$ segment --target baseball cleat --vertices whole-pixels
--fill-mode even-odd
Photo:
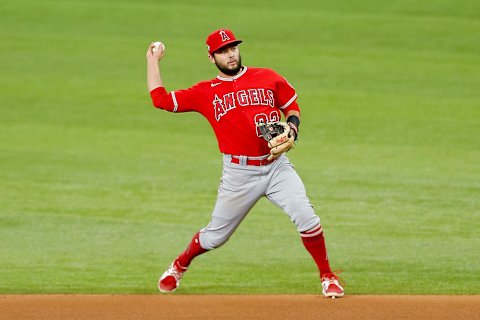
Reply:
[[[343,297],[344,295],[343,283],[341,284],[338,277],[335,273],[330,273],[323,275],[321,278],[322,288],[322,292],[325,297],[330,298],[334,298]]]
[[[174,292],[178,288],[180,281],[187,269],[180,266],[176,260],[175,260],[160,278],[158,283],[158,287],[161,292],[165,293]]]

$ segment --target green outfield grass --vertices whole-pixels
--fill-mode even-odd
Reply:
[[[210,125],[198,114],[173,115],[152,108],[146,86],[145,50],[151,41],[162,40],[168,49],[161,68],[167,89],[180,89],[215,76],[216,70],[207,59],[204,40],[208,33],[221,26],[232,28],[243,41],[241,52],[245,65],[271,67],[287,77],[297,90],[302,111],[300,142],[289,154],[324,225],[332,267],[342,270],[348,294],[480,294],[480,237],[480,2],[463,0],[274,1],[262,4],[252,0],[230,3],[222,1],[19,1],[1,3],[0,15],[0,293],[156,293],[157,278],[190,240],[193,234],[208,223],[221,173],[221,159]],[[276,207],[262,199],[226,245],[197,259],[177,292],[181,294],[222,293],[320,293],[317,271],[289,219]]]

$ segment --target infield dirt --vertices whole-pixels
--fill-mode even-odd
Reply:
[[[17,320],[34,319],[90,319],[114,320],[131,319],[207,319],[211,320],[218,319],[327,319],[331,320],[340,319],[439,319],[475,319],[480,313],[480,296],[396,296],[392,295],[372,296],[353,295],[338,299],[328,299],[314,295],[0,295],[0,320],[13,319]]]

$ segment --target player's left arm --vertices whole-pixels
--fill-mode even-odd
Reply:
[[[270,155],[267,160],[273,160],[277,158],[282,154],[288,152],[293,146],[298,137],[298,129],[300,122],[300,112],[297,105],[297,107],[289,110],[283,110],[287,122],[281,122],[277,124],[283,129],[279,131],[283,133],[281,133],[272,138],[268,140],[268,145],[270,148]]]
[[[294,135],[295,142],[298,138],[298,133],[300,122],[300,111],[298,110],[288,110],[285,115],[286,121]]]
[[[300,109],[296,101],[297,95],[294,88],[286,79],[275,73],[276,81],[276,105],[281,110],[285,117],[286,123],[284,122],[278,123],[284,128],[283,133],[277,135],[268,141],[268,145],[270,148],[270,155],[267,159],[272,160],[277,158],[282,154],[289,151],[293,146],[298,137],[298,130],[300,123]]]
[[[275,80],[276,88],[276,103],[277,107],[281,110],[285,117],[287,123],[290,127],[295,140],[297,140],[298,134],[298,130],[300,123],[300,109],[297,103],[297,94],[295,88],[283,77],[272,70],[273,72],[273,76],[277,79]]]

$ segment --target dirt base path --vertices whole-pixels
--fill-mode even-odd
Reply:
[[[326,319],[330,320],[343,319],[371,320],[380,319],[438,319],[477,319],[480,314],[480,296],[367,296],[355,295],[337,299],[329,299],[313,295],[107,295],[0,295],[0,320],[48,319],[69,320],[86,319],[90,320],[157,319],[165,320],[174,319],[226,319],[230,320],[243,319]]]

